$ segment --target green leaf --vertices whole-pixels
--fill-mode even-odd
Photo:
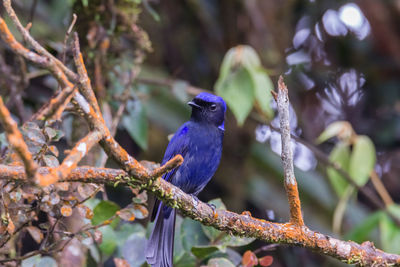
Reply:
[[[192,247],[191,252],[199,259],[203,259],[210,255],[211,254],[216,251],[218,251],[218,247],[214,246],[199,246],[197,247]]]
[[[116,203],[109,201],[102,201],[98,204],[97,204],[93,210],[94,215],[91,221],[93,225],[97,225],[103,222],[113,216],[120,208]]]
[[[350,185],[346,188],[346,189],[341,197],[340,196],[339,202],[335,209],[333,217],[333,231],[336,233],[340,233],[342,221],[347,207],[348,202],[350,198],[354,192],[354,187]]]
[[[181,234],[182,246],[185,251],[190,252],[191,252],[191,248],[197,246],[205,246],[209,243],[207,238],[204,234],[202,230],[201,225],[199,222],[191,220],[192,219],[185,218],[182,223],[180,230],[181,230]]]
[[[181,229],[182,225],[184,219],[179,215],[177,215],[176,218],[175,226],[176,232],[175,230],[174,247],[173,258],[174,262],[176,262],[180,261],[182,257],[188,253],[194,258],[192,254],[190,252],[186,252],[183,247],[182,242],[182,237],[181,235],[183,231],[177,230],[180,229]]]
[[[345,239],[352,240],[356,242],[361,243],[368,240],[369,239],[369,235],[374,229],[378,227],[382,216],[384,215],[384,211],[378,211],[371,214],[358,225],[352,228],[350,232],[345,235]]]
[[[187,90],[187,89],[189,85],[187,81],[179,80],[177,80],[173,82],[172,87],[172,92],[176,98],[185,103],[189,100],[189,96]]]
[[[128,101],[127,108],[128,114],[122,118],[122,123],[129,134],[134,141],[144,150],[146,150],[148,146],[148,123],[147,119],[145,106],[139,101]]]
[[[137,223],[129,224],[131,223],[124,223],[119,226],[117,231],[115,231],[117,239],[118,239],[118,245],[122,245],[129,237],[131,235],[135,233],[140,233],[144,235],[145,235],[146,230],[141,224]]]
[[[114,229],[109,225],[105,225],[107,226],[100,227],[99,230],[102,234],[102,241],[100,245],[99,246],[100,250],[106,255],[109,256],[113,253],[117,246],[117,240],[116,235]]]
[[[135,233],[131,234],[124,244],[122,248],[122,254],[124,259],[128,262],[131,267],[138,267],[142,265],[145,261],[146,260],[145,255],[145,249],[144,245],[146,242],[144,231],[139,233]]]
[[[88,199],[88,200],[83,203],[92,210],[101,202],[101,200],[96,198],[92,198]]]
[[[37,265],[37,266],[44,267],[57,267],[58,265],[55,259],[52,259],[54,258],[47,256],[43,256],[45,257],[42,257]]]
[[[239,66],[243,66],[247,68],[256,68],[261,66],[260,60],[256,52],[252,47],[245,45],[239,45],[228,50],[228,51],[225,55],[220,68],[220,74],[219,78],[226,79],[230,72],[234,69]]]
[[[329,157],[332,162],[339,165],[344,171],[348,171],[349,167],[350,157],[350,150],[348,145],[340,141],[334,148],[331,153]],[[348,185],[348,182],[334,169],[329,167],[327,170],[327,174],[331,183],[333,188],[338,196],[341,197]]]
[[[255,96],[256,102],[259,106],[262,111],[268,118],[272,118],[273,116],[273,111],[271,105],[271,100],[272,96],[271,91],[273,91],[274,86],[271,80],[263,68],[255,68],[250,71],[250,74],[253,80],[255,89]]]
[[[356,138],[350,160],[349,173],[350,175],[359,186],[363,186],[368,181],[370,174],[373,169],[375,165],[376,157],[374,144],[372,142],[369,137],[361,135]]]
[[[97,244],[95,244],[92,237],[87,237],[80,242],[89,249],[89,252],[92,259],[93,260],[97,263],[100,263],[101,260],[99,248],[98,248]]]
[[[45,267],[56,267],[58,266],[56,261],[52,258],[48,256],[41,257],[40,255],[36,255],[31,257],[30,257],[22,261],[20,266],[23,267],[38,267],[36,266]]]
[[[219,78],[215,86],[217,94],[224,98],[227,104],[234,114],[237,121],[240,126],[242,125],[252,109],[255,97],[254,86],[253,80],[249,72],[246,68],[240,67],[232,72],[224,79]]]
[[[218,247],[221,251],[225,251],[226,247],[230,246],[234,247],[246,245],[254,241],[256,239],[252,238],[251,238],[232,236],[224,232],[222,232],[214,228],[209,226],[201,225],[202,228],[205,234],[210,240],[210,242]],[[222,210],[226,210],[226,208],[224,204],[220,198],[219,198],[211,200],[207,203],[215,206],[216,212],[218,212],[218,209]]]
[[[336,136],[348,137],[348,138],[352,135],[353,131],[351,125],[346,121],[336,121],[327,126],[325,130],[321,133],[316,142],[319,144],[320,143],[324,142],[329,139]]]
[[[46,166],[51,167],[55,167],[59,166],[59,162],[57,158],[55,156],[51,155],[46,155],[43,157],[44,163],[45,161]]]
[[[399,254],[400,252],[400,228],[396,224],[388,215],[384,214],[381,218],[380,223],[381,238],[382,248],[385,252]]]
[[[226,247],[237,247],[244,246],[249,244],[255,240],[255,238],[242,237],[227,235],[225,235],[221,240],[219,243],[221,244],[220,247],[220,249],[224,252]]]
[[[390,204],[387,208],[390,214],[394,216],[398,219],[400,220],[400,205],[396,204]]]
[[[192,267],[199,266],[195,263],[197,263],[197,259],[193,256],[193,254],[189,252],[185,252],[181,258],[177,261],[175,262],[174,260],[174,267]]]
[[[246,67],[247,68],[257,68],[261,66],[261,62],[257,53],[251,46],[245,45],[240,45],[236,47],[235,46],[237,59],[241,64],[241,65]]]
[[[232,68],[234,68],[237,66],[237,62],[235,58],[236,52],[236,48],[232,48],[228,50],[228,51],[225,55],[221,65],[220,70],[219,79],[224,80],[227,78]]]
[[[266,116],[272,117],[272,110],[270,104],[271,96],[270,92],[273,87],[272,83],[265,71],[262,69],[260,60],[256,52],[252,47],[244,45],[240,45],[230,49],[226,54],[221,64],[219,77],[214,88],[218,94],[223,97],[234,114],[237,120],[239,125],[243,125],[244,121],[252,109],[255,99]]]
[[[214,258],[209,260],[207,266],[210,267],[235,267],[235,265],[227,259],[223,258]]]
[[[27,258],[23,260],[22,259],[21,266],[22,267],[32,267],[37,266],[37,265],[39,262],[41,258],[41,256],[39,255],[34,255],[34,256]]]
[[[2,147],[6,147],[8,146],[8,142],[6,136],[6,134],[5,133],[1,133],[0,136],[0,150]]]

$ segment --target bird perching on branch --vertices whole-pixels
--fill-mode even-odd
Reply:
[[[164,175],[163,179],[167,180],[187,193],[197,196],[211,179],[218,167],[221,157],[224,132],[224,120],[226,109],[226,104],[222,98],[209,93],[201,93],[188,103],[192,108],[192,112],[190,120],[182,125],[175,134],[171,140],[168,146],[163,159],[162,164],[179,154],[184,158],[183,164],[171,172]],[[170,207],[157,200],[154,206],[153,212],[151,220],[155,222],[154,228],[148,241],[146,248],[146,254],[147,262],[154,267],[172,267],[173,263],[173,251],[176,211]]]

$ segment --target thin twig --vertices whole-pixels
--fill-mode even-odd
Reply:
[[[53,118],[56,120],[60,119],[63,112],[67,106],[76,91],[76,86],[72,87],[67,87],[62,90],[48,102],[39,109],[39,111],[34,114],[29,120],[29,121],[40,120],[45,120]]]
[[[156,79],[142,78],[140,77],[136,79],[138,83],[146,84],[151,85],[160,86],[164,86],[170,88],[172,88],[177,81],[176,80],[166,79],[162,80],[160,79]],[[202,92],[207,92],[207,90],[187,84],[187,86],[185,90],[188,94],[192,95],[196,95]]]
[[[73,17],[71,23],[67,31],[64,39],[63,46],[62,59],[62,63],[66,64],[65,63],[66,58],[67,42],[74,26],[77,20],[77,16],[74,12]]]
[[[386,206],[386,207],[391,205],[395,203],[394,202],[381,180],[375,171],[373,170],[370,175],[371,179],[372,182],[379,195],[384,202]]]
[[[294,173],[293,158],[293,154],[291,144],[291,139],[289,119],[289,104],[288,91],[286,86],[283,81],[283,77],[281,75],[278,82],[278,94],[276,99],[278,108],[280,123],[282,146],[282,151],[281,156],[283,165],[284,175],[284,182],[286,191],[288,198],[290,210],[290,222],[298,226],[304,225],[303,217],[302,217],[300,200],[297,186],[297,182]]]
[[[311,143],[299,137],[292,134],[291,138],[307,147],[318,159],[321,163],[329,167],[334,169],[351,185],[367,199],[369,200],[374,207],[382,210],[389,215],[396,224],[400,226],[400,220],[395,216],[389,212],[386,208],[385,202],[377,197],[376,193],[368,187],[362,187],[357,184],[347,171],[344,170],[340,165],[333,163],[325,153],[317,147]],[[256,114],[252,114],[251,117],[256,121],[267,125],[274,131],[280,133],[280,130],[264,119]]]
[[[32,23],[34,19],[34,16],[35,14],[38,1],[39,0],[33,0],[30,11],[30,22]]]
[[[12,119],[11,115],[8,110],[4,105],[2,97],[0,95],[0,120],[7,134],[7,140],[15,150],[24,164],[27,175],[32,181],[35,177],[36,171],[38,167],[34,161],[32,155],[29,150],[28,147],[24,141],[23,137],[21,133],[18,129],[17,123]]]
[[[87,72],[83,59],[80,49],[78,34],[75,31],[74,36],[74,43],[73,52],[75,64],[77,68],[79,80],[80,86],[81,84],[80,90],[83,95],[89,102],[90,103],[97,114],[101,114],[101,112],[96,98],[92,88],[90,80],[88,76]]]
[[[46,185],[52,184],[67,177],[70,172],[75,168],[80,161],[95,144],[97,144],[102,137],[101,133],[97,131],[91,132],[85,137],[80,140],[70,152],[68,156],[64,160],[60,166],[51,170],[50,174],[44,176],[39,180],[39,184],[43,186],[48,186]]]
[[[3,0],[3,6],[4,6],[7,13],[17,28],[18,30],[22,35],[25,41],[33,47],[38,53],[55,62],[55,65],[61,69],[68,77],[74,81],[77,81],[78,79],[77,75],[73,72],[67,67],[59,60],[52,55],[45,49],[35,40],[30,35],[28,30],[22,25],[17,16],[11,5],[11,1],[9,0]]]

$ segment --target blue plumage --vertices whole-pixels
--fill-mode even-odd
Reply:
[[[195,196],[202,190],[212,177],[217,169],[220,161],[222,150],[222,144],[224,132],[224,118],[226,110],[226,104],[222,98],[209,93],[201,93],[188,103],[192,108],[192,112],[191,119],[180,127],[171,140],[166,150],[162,163],[163,164],[176,155],[179,154],[183,156],[184,160],[183,164],[178,168],[164,175],[163,178],[181,189],[185,192]],[[154,267],[171,267],[173,263],[173,250],[174,234],[176,211],[160,202],[156,201],[153,212],[152,220],[155,220],[155,225],[146,247],[146,254],[147,262]]]

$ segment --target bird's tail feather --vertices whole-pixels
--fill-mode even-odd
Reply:
[[[154,228],[147,243],[146,248],[146,257],[147,261],[151,266],[156,267],[173,267],[173,258],[174,238],[175,226],[176,212],[175,210],[160,203],[155,220]]]

